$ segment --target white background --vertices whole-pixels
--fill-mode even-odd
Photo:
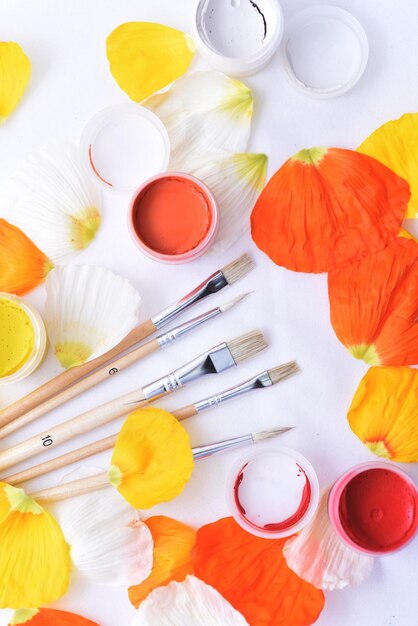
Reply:
[[[351,465],[372,457],[351,432],[344,417],[353,394],[367,366],[351,358],[336,339],[330,326],[325,275],[299,275],[275,266],[256,249],[247,235],[224,256],[208,255],[188,265],[168,267],[146,259],[131,242],[126,223],[128,198],[109,194],[104,200],[103,226],[96,240],[75,262],[104,265],[129,278],[143,296],[143,320],[186,292],[205,276],[247,250],[252,253],[258,268],[246,279],[199,309],[204,310],[250,288],[257,291],[244,305],[163,354],[156,355],[64,407],[10,441],[17,440],[150,381],[212,345],[258,326],[268,337],[271,347],[263,354],[234,371],[189,388],[162,403],[172,410],[245,378],[260,370],[296,357],[303,372],[285,384],[208,413],[186,423],[194,445],[282,424],[297,425],[296,429],[281,438],[280,443],[298,448],[315,465],[322,487],[329,484]],[[131,20],[159,21],[187,31],[192,20],[194,0],[0,0],[0,40],[19,41],[32,61],[32,76],[28,90],[16,113],[0,128],[0,184],[28,153],[38,148],[42,142],[62,135],[78,139],[86,121],[101,108],[128,100],[110,75],[105,53],[105,37],[120,23]],[[356,147],[377,125],[418,108],[418,4],[413,0],[339,0],[336,4],[352,11],[362,21],[370,40],[370,62],[360,83],[349,93],[337,99],[321,101],[306,98],[291,88],[276,57],[264,71],[245,80],[254,91],[255,107],[250,150],[268,153],[270,176],[295,150],[316,145]],[[371,578],[362,587],[327,593],[326,606],[317,623],[321,626],[414,626],[418,625],[417,540],[402,553],[377,561]],[[173,502],[156,509],[197,527],[228,514],[224,484],[231,464],[242,451],[199,462],[185,492]],[[125,591],[76,582],[56,606],[84,614],[104,626],[128,626],[133,612]],[[60,371],[55,358],[51,354],[40,370],[27,381],[0,390],[1,407]],[[313,3],[306,0],[282,0],[285,17]],[[41,288],[27,298],[42,310],[45,290]],[[110,426],[78,443],[116,431]],[[37,484],[55,484],[60,477],[57,473]],[[417,467],[407,467],[407,471],[418,479]]]

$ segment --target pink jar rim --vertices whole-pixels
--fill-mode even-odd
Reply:
[[[128,224],[129,230],[133,239],[136,244],[146,256],[161,263],[174,264],[179,264],[189,262],[203,255],[210,247],[213,243],[219,230],[220,214],[218,205],[214,195],[207,185],[195,176],[181,172],[173,171],[168,171],[154,176],[148,179],[136,189],[130,201],[128,215]],[[175,255],[164,254],[154,250],[145,244],[138,234],[134,224],[135,206],[138,198],[148,186],[156,181],[171,177],[174,177],[190,181],[202,190],[208,200],[211,213],[211,222],[208,231],[202,241],[193,249],[181,254]]]
[[[416,502],[418,507],[418,492],[416,484],[410,476],[404,471],[391,463],[382,461],[370,461],[354,466],[341,475],[333,485],[328,496],[328,513],[330,522],[339,538],[351,548],[356,551],[371,556],[378,557],[389,555],[398,552],[404,548],[413,540],[417,533],[418,529],[418,509],[414,522],[411,527],[411,534],[402,545],[395,548],[381,551],[364,548],[353,541],[346,532],[342,524],[339,513],[339,506],[341,497],[345,488],[354,477],[365,471],[375,469],[385,469],[399,475],[403,480],[409,484],[414,491]]]

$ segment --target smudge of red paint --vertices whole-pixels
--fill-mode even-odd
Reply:
[[[310,505],[312,492],[311,484],[307,475],[303,468],[298,463],[299,472],[297,476],[305,475],[305,482],[300,503],[295,513],[286,519],[279,522],[275,522],[266,524],[259,528],[271,531],[281,531],[290,528],[300,521],[306,513]],[[245,516],[246,512],[239,498],[239,490],[244,478],[244,471],[248,464],[248,462],[242,469],[238,475],[234,487],[234,497],[236,505],[241,514]],[[254,522],[248,520],[251,524],[255,526]]]
[[[100,180],[101,180],[106,184],[111,187],[113,187],[113,184],[108,181],[101,176],[94,163],[92,153],[92,146],[90,143],[89,148],[89,158],[90,164],[93,170]]]
[[[301,500],[298,508],[294,514],[282,522],[266,524],[264,526],[265,530],[278,531],[284,530],[290,528],[300,521],[306,513],[310,505],[312,492],[311,484],[305,471],[298,463],[297,465],[300,472],[298,476],[303,474],[305,477],[305,485],[302,494]]]
[[[361,548],[382,553],[398,549],[412,537],[416,531],[418,523],[417,494],[413,487],[400,475],[385,468],[377,468],[363,471],[352,478],[342,492],[339,503],[339,515],[342,526],[348,537]]]

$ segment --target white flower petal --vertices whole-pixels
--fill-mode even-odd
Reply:
[[[190,164],[187,171],[206,183],[216,198],[220,211],[220,227],[215,243],[210,250],[216,253],[223,252],[236,242],[250,227],[250,215],[256,201],[264,185],[267,169],[267,156],[263,154],[241,153],[223,153],[202,155],[191,155]]]
[[[93,266],[70,265],[58,266],[48,274],[46,282],[47,295],[45,317],[48,334],[56,355],[62,366],[68,368],[94,358],[110,349],[122,340],[138,323],[141,299],[138,293],[127,280],[105,268]]]
[[[337,536],[330,523],[327,510],[327,505],[329,489],[322,496],[315,516],[309,524],[296,536],[286,542],[283,551],[287,564],[296,574],[316,587],[325,590],[341,589],[349,585],[359,585],[367,579],[373,567],[374,559],[353,550],[348,546]]]
[[[231,606],[215,589],[193,576],[189,576],[182,582],[171,582],[166,586],[155,589],[141,604],[134,619],[132,626],[248,626],[247,622],[242,615]]]
[[[186,171],[192,153],[200,153],[221,151],[242,152],[246,150],[250,131],[253,102],[251,92],[242,82],[215,71],[189,73],[176,81],[168,91],[153,96],[141,103],[158,115],[165,125],[169,134],[171,147],[170,170]]]
[[[20,170],[13,175],[7,186],[7,196],[3,199],[5,218],[17,226],[56,264],[70,255],[87,247],[95,236],[100,224],[100,194],[83,168],[77,149],[69,141],[64,143],[43,146],[38,155],[29,159]]]
[[[56,513],[64,535],[71,548],[71,555],[74,565],[82,576],[95,582],[113,586],[127,587],[139,584],[150,575],[153,562],[153,543],[152,536],[147,526],[140,520],[136,511],[113,489],[105,489],[56,504]],[[84,471],[78,470],[66,476],[65,480],[74,480],[89,474]]]

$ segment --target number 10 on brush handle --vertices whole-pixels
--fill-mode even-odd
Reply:
[[[46,448],[50,449],[63,443],[79,435],[94,429],[128,413],[135,409],[139,408],[148,402],[145,398],[141,390],[129,393],[106,404],[95,408],[37,435],[32,437],[21,443],[0,452],[0,471],[43,452]]]

